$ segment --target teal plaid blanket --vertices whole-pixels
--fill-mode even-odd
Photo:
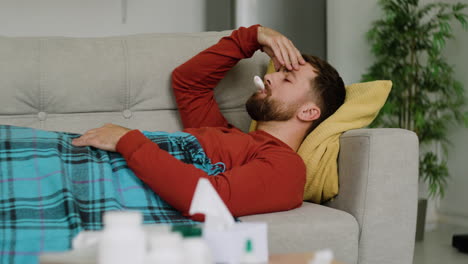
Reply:
[[[21,127],[0,125],[0,263],[37,263],[39,253],[49,251],[62,251],[70,249],[72,238],[82,230],[98,230],[102,228],[102,213],[109,210],[138,210],[144,214],[144,223],[190,224],[195,222],[186,218],[164,201],[139,179],[134,174],[128,167],[123,157],[118,153],[105,151],[91,147],[76,147],[71,144],[71,139],[81,136],[78,134],[46,131]],[[224,171],[222,164],[212,164],[195,137],[187,133],[145,132],[145,136],[178,159],[203,170],[212,176]]]

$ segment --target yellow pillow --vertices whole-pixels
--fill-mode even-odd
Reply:
[[[342,133],[348,130],[361,128],[367,126],[373,121],[384,104],[391,89],[392,81],[372,81],[374,82],[358,83],[346,86],[346,95],[344,104],[331,116],[325,120],[307,136],[299,148],[298,153],[304,161],[307,169],[306,176],[306,181],[303,200],[310,201],[316,203],[323,203],[335,197],[338,193],[338,167],[337,160],[339,149],[339,138]],[[256,122],[252,121],[250,131],[256,130]],[[273,72],[274,68],[271,61],[267,72]]]

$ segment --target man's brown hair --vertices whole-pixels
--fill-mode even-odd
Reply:
[[[312,82],[312,88],[311,92],[313,96],[317,101],[315,102],[321,110],[321,116],[316,120],[314,120],[307,134],[314,130],[317,126],[336,111],[344,102],[346,92],[344,82],[334,67],[327,62],[315,56],[311,55],[302,54],[304,60],[314,68],[317,75]]]

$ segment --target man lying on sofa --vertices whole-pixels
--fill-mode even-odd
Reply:
[[[332,114],[344,103],[345,89],[343,81],[335,69],[326,62],[314,56],[302,55],[289,39],[274,30],[257,25],[247,28],[240,28],[174,70],[172,76],[172,84],[185,132],[195,136],[212,162],[224,164],[224,171],[214,176],[210,176],[205,172],[191,165],[181,162],[163,150],[139,131],[111,124],[90,130],[72,142],[76,146],[91,146],[109,151],[116,151],[122,154],[129,166],[136,175],[172,206],[187,216],[194,191],[199,178],[204,177],[209,179],[234,216],[238,216],[287,210],[299,207],[303,199],[306,169],[303,162],[296,152],[306,135],[322,121]],[[225,75],[239,60],[251,57],[260,48],[273,59],[277,71],[264,77],[265,90],[259,90],[247,100],[246,107],[251,118],[258,121],[257,131],[245,133],[228,123],[221,113],[214,97],[214,88]]]

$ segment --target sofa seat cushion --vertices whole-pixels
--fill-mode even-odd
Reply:
[[[323,249],[328,248],[332,249],[336,259],[341,262],[346,263],[357,263],[358,253],[359,229],[356,219],[351,215],[346,212],[308,202],[304,202],[301,207],[293,210],[281,212],[240,217],[240,220],[244,222],[255,222],[262,221],[268,223],[269,254],[280,253],[305,252],[312,252]]]

